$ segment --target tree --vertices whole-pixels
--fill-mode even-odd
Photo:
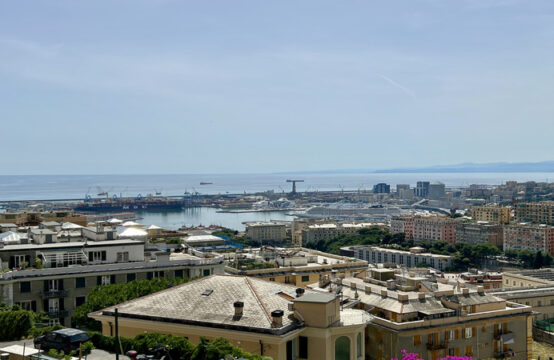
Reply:
[[[539,250],[540,251],[536,252],[535,257],[533,264],[536,269],[539,269],[543,267],[544,261],[543,256],[541,251]]]

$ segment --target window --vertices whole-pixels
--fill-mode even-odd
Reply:
[[[300,336],[299,339],[299,358],[306,359],[308,358],[308,338],[303,336]]]
[[[79,277],[75,279],[75,287],[78,288],[85,288],[86,286],[86,281],[84,277]]]
[[[309,280],[309,275],[303,275],[301,279],[302,279],[302,282],[308,282]]]
[[[538,307],[542,306],[542,301],[539,300],[537,303],[537,306],[540,306]]]
[[[16,305],[18,305],[25,310],[31,311],[35,311],[36,313],[36,301],[32,300],[26,300],[24,301],[16,302]]]
[[[361,333],[358,333],[357,336],[357,343],[356,341],[357,349],[357,355],[356,355],[358,358],[362,356],[362,337]]]
[[[29,281],[25,281],[20,283],[20,292],[23,293],[29,293],[31,290],[31,283]]]
[[[417,346],[421,344],[421,336],[419,335],[415,335],[413,338],[413,342],[414,346]]]
[[[147,275],[147,279],[150,280],[156,278],[164,278],[165,274],[164,271],[154,271],[152,272],[148,272]]]
[[[49,317],[48,322],[48,326],[52,326],[57,325],[60,323],[58,318],[50,319]]]
[[[89,251],[88,254],[89,262],[93,262],[106,261],[106,251]]]
[[[275,278],[274,277],[270,277],[269,280],[270,281],[275,281]]]
[[[13,266],[12,264],[11,268],[17,268],[21,267],[22,263],[26,262],[25,261],[25,255],[14,255],[13,257],[12,255]]]
[[[182,269],[178,270],[175,270],[174,275],[175,278],[182,278],[184,277],[184,273]]]
[[[136,274],[134,273],[128,273],[126,276],[127,283],[128,282],[136,280]]]
[[[472,328],[465,328],[464,338],[468,339],[472,337]]]
[[[210,274],[210,269],[204,269],[203,272],[203,276],[209,276]]]
[[[85,295],[80,297],[76,297],[76,307],[77,307],[85,303],[86,299]]]
[[[98,276],[97,279],[97,285],[104,285],[115,284],[115,275],[104,275],[102,276]]]
[[[466,348],[465,355],[468,356],[472,356],[473,354],[472,350],[472,346],[468,346],[470,345],[466,346]]]
[[[117,262],[128,262],[129,260],[129,252],[118,252],[117,255]]]

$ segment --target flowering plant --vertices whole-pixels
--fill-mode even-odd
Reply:
[[[416,353],[410,353],[406,350],[401,350],[401,351],[402,356],[400,360],[425,360],[418,354]],[[448,356],[436,359],[431,359],[434,360],[472,360],[471,356]],[[398,358],[393,358],[390,360],[399,360]]]

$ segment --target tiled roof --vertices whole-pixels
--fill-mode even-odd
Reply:
[[[294,311],[288,310],[288,304],[294,298],[296,287],[294,286],[241,276],[223,275],[214,275],[193,281],[150,295],[117,305],[119,316],[123,318],[136,318],[157,321],[179,323],[213,327],[231,328],[246,331],[280,334],[288,332],[300,326],[294,316]],[[281,327],[277,327],[272,323],[271,312],[275,310],[282,310],[284,314]],[[233,304],[237,301],[244,302],[243,315],[239,317],[234,316],[235,312]],[[100,311],[94,314],[113,315],[114,306]],[[304,296],[317,293],[307,289]],[[213,290],[209,295],[202,295],[207,294],[206,290]]]

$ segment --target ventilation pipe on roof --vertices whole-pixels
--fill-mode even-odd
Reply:
[[[304,294],[305,290],[306,289],[300,288],[298,288],[294,291],[296,291],[296,296],[297,298],[302,296]]]
[[[422,292],[421,292],[419,293],[418,294],[418,299],[423,302],[426,300],[426,294]]]
[[[365,293],[367,294],[371,294],[372,290],[371,291],[371,287],[366,285],[365,288]]]
[[[481,295],[484,295],[484,287],[482,286],[478,286],[477,288],[477,292]]]
[[[283,310],[275,310],[271,312],[272,322],[274,327],[282,327],[282,319],[284,314]]]

